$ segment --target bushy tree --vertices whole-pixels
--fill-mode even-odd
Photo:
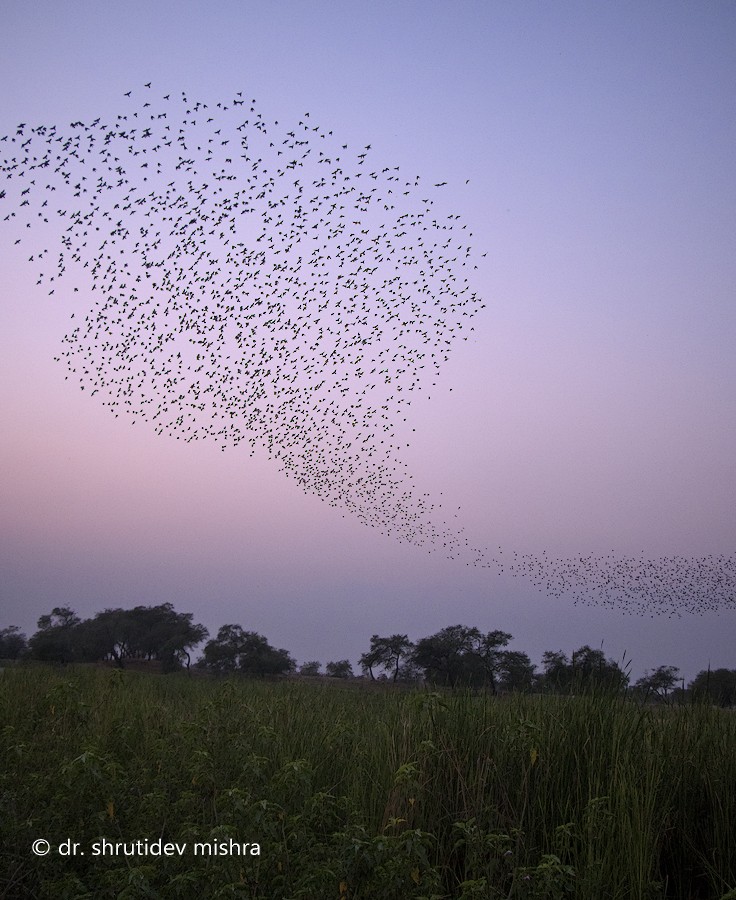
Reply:
[[[447,627],[433,635],[423,638],[416,643],[412,656],[413,661],[423,672],[428,681],[453,687],[462,686],[488,686],[496,693],[497,677],[500,671],[502,648],[513,638],[510,634],[499,630],[483,633],[478,628],[457,625]]]
[[[497,679],[508,666],[507,656],[508,652],[502,649],[512,640],[512,634],[499,630],[494,630],[489,632],[480,634],[473,652],[478,655],[484,676],[483,683],[491,686],[494,695],[497,691]]]
[[[190,651],[208,637],[208,631],[203,625],[193,623],[193,613],[177,613],[171,603],[165,603],[157,606],[139,606],[130,611],[131,620],[137,624],[137,632],[132,645],[132,653],[138,657],[161,660],[163,671],[172,671],[185,666],[189,668],[191,662]]]
[[[299,674],[305,676],[319,676],[321,673],[321,662],[314,660],[312,661],[308,661],[302,664],[299,669]]]
[[[399,671],[397,679],[398,682],[419,683],[424,680],[424,672],[414,661],[411,655],[402,661],[399,667]]]
[[[701,670],[694,679],[688,687],[696,698],[707,698],[722,707],[731,707],[736,706],[736,671],[723,668],[712,670]]]
[[[416,643],[412,658],[415,664],[424,671],[425,679],[431,682],[444,685],[454,686],[467,678],[467,655],[471,649],[474,636],[478,634],[477,629],[470,629],[460,625],[447,627],[432,635],[420,639]]]
[[[193,623],[193,613],[177,613],[169,602],[158,606],[138,606],[132,609],[110,608],[103,610],[90,619],[82,620],[68,607],[55,608],[51,614],[43,616],[38,620],[39,631],[28,642],[32,657],[49,661],[66,662],[74,661],[91,662],[106,659],[114,660],[118,666],[123,667],[126,660],[135,658],[161,661],[164,671],[176,669],[190,662],[189,650],[206,638],[207,630],[204,626]]]
[[[375,681],[374,668],[382,669],[391,675],[392,681],[396,682],[400,674],[402,662],[406,660],[414,647],[407,635],[396,634],[385,638],[375,634],[371,638],[370,650],[362,655],[360,659],[360,664],[364,671],[369,673],[371,679]]]
[[[27,649],[27,640],[25,634],[21,633],[18,626],[8,626],[0,631],[0,659],[13,660],[20,658]]]
[[[340,678],[344,679],[353,677],[353,671],[352,666],[349,660],[345,659],[337,661],[331,661],[326,664],[326,673],[329,677]]]
[[[678,667],[662,665],[645,673],[633,686],[636,693],[645,698],[666,699],[670,693],[676,686],[680,678]]]
[[[219,674],[229,674],[237,672],[253,676],[280,675],[286,674],[294,670],[296,664],[286,650],[273,648],[264,636],[252,631],[245,631],[240,625],[223,625],[218,632],[217,637],[208,641],[204,649],[204,661],[207,668]]]
[[[535,680],[535,667],[527,654],[521,651],[504,650],[499,655],[497,673],[498,671],[498,685],[501,690],[528,692],[534,688]]]
[[[583,645],[568,658],[562,651],[548,651],[543,654],[544,687],[559,692],[568,692],[589,689],[594,687],[610,690],[616,690],[626,687],[628,680],[627,675],[614,660],[606,659],[602,650]]]
[[[120,668],[124,667],[125,660],[133,656],[135,643],[140,631],[139,623],[130,615],[130,611],[120,608],[108,608],[96,614],[93,618],[80,623],[77,629],[77,657],[90,661],[112,659]]]
[[[44,661],[65,664],[79,659],[80,651],[78,637],[78,630],[81,620],[70,607],[55,607],[50,614],[44,615],[39,618],[37,624],[38,630],[29,641],[29,652],[32,658]]]
[[[190,650],[206,638],[209,631],[202,625],[193,623],[193,613],[177,613],[170,602],[156,606],[138,606],[129,610],[118,608],[105,610],[79,625],[81,654],[86,658],[96,659],[111,658],[122,668],[128,659],[156,660],[161,662],[163,671],[173,671],[190,664]]]

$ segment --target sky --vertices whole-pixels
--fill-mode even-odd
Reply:
[[[396,433],[408,438],[402,456],[417,492],[442,498],[444,512],[474,546],[570,558],[611,553],[627,558],[734,556],[736,539],[736,383],[732,350],[736,336],[736,182],[732,170],[736,135],[736,6],[725,3],[380,2],[131,2],[119,5],[10,0],[4,7],[0,135],[13,135],[17,126],[114,120],[132,101],[183,93],[211,104],[245,93],[268,120],[294,125],[305,117],[353,148],[371,146],[371,160],[436,185],[437,210],[462,216],[474,250],[473,289],[485,304],[438,374],[413,401]],[[407,633],[414,640],[456,623],[508,631],[538,665],[543,652],[592,645],[630,668],[633,678],[658,665],[677,665],[688,680],[706,666],[734,668],[734,603],[704,604],[699,612],[632,613],[624,604],[601,606],[538,590],[528,579],[473,565],[397,540],[299,487],[263,449],[174,440],[140,419],[117,417],[71,379],[58,358],[73,315],[82,316],[91,300],[89,279],[75,271],[49,296],[0,203],[0,627],[17,624],[30,636],[40,616],[64,604],[86,617],[106,607],[170,602],[215,632],[228,622],[259,632],[300,661],[357,660],[375,634]]]

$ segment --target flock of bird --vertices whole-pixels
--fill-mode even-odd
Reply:
[[[733,557],[639,559],[613,556],[558,559],[474,548],[460,530],[442,521],[442,505],[417,489],[402,457],[409,406],[418,392],[433,386],[456,341],[467,339],[473,317],[484,305],[471,286],[477,264],[468,227],[458,215],[436,212],[447,183],[425,185],[419,176],[407,177],[399,168],[373,163],[370,144],[355,151],[312,122],[308,112],[291,128],[266,120],[254,100],[239,92],[227,101],[209,104],[172,93],[157,99],[148,83],[138,99],[126,93],[126,110],[110,121],[73,122],[67,129],[22,123],[0,141],[0,218],[17,227],[15,243],[30,246],[29,262],[39,266],[38,284],[54,293],[67,272],[87,276],[88,311],[64,338],[59,358],[80,385],[112,410],[152,424],[156,431],[186,441],[213,439],[224,449],[246,442],[252,453],[260,446],[301,488],[390,536],[477,566],[527,578],[550,594],[637,611],[695,611],[736,605],[736,567]],[[50,227],[58,249],[52,253],[44,239]]]

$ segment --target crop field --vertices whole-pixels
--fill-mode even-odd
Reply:
[[[4,670],[0,678],[0,898],[306,898],[310,900],[392,900],[400,898],[609,898],[617,900],[736,898],[736,714],[704,705],[644,707],[621,696],[505,696],[317,684],[147,675],[123,670],[22,668]]]

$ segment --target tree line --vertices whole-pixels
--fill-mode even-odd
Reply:
[[[569,656],[561,651],[545,651],[540,672],[524,651],[508,649],[512,634],[499,630],[484,632],[474,627],[452,625],[412,643],[407,634],[372,635],[369,648],[359,659],[361,676],[372,681],[399,683],[424,683],[451,688],[485,689],[495,693],[512,691],[570,693],[590,688],[618,691],[627,689],[644,698],[663,699],[701,695],[725,706],[736,706],[736,669],[702,670],[686,688],[676,666],[663,665],[651,670],[631,685],[628,673],[601,650],[582,645]],[[193,622],[193,613],[178,613],[170,602],[159,605],[106,609],[85,620],[68,607],[57,607],[39,618],[36,631],[28,640],[15,625],[0,630],[0,659],[32,659],[59,664],[110,661],[122,668],[131,660],[156,661],[164,673],[191,668],[193,650],[205,641],[201,656],[193,665],[217,675],[280,676],[289,675],[355,678],[351,662],[345,659],[328,662],[323,673],[320,661],[311,660],[298,667],[288,650],[274,648],[264,636],[235,624],[222,625],[213,639],[205,626]]]
[[[190,652],[208,636],[208,630],[202,625],[193,623],[193,614],[176,612],[171,602],[155,606],[137,606],[132,609],[112,608],[101,611],[91,618],[82,620],[70,607],[57,607],[37,620],[37,631],[28,640],[15,625],[0,631],[0,659],[27,658],[53,663],[94,662],[110,659],[123,668],[126,662],[134,659],[160,662],[163,671],[168,672],[190,666],[191,660]]]

